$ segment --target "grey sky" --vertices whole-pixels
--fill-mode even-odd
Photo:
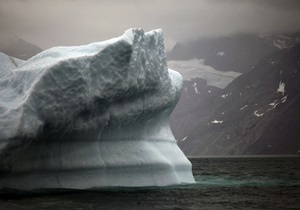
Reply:
[[[137,27],[144,28],[146,31],[157,28],[162,28],[165,35],[165,42],[168,49],[172,47],[176,41],[204,36],[211,36],[228,35],[236,33],[257,33],[262,34],[276,32],[287,32],[300,31],[300,0],[116,0],[12,0],[0,0],[0,33],[8,33],[15,34],[39,46],[44,49],[54,46],[61,45],[76,45],[89,43],[95,41],[100,41],[120,35],[128,28]]]

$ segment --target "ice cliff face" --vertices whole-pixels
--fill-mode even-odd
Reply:
[[[7,66],[0,74],[0,189],[5,187],[20,189],[55,188],[74,188],[83,189],[95,187],[116,186],[158,186],[194,182],[191,170],[191,165],[177,145],[169,126],[169,117],[179,98],[182,86],[182,78],[179,73],[167,69],[163,41],[162,30],[156,30],[146,33],[141,29],[132,29],[127,31],[120,37],[103,42],[74,47],[56,47],[45,51],[24,62],[1,55],[2,62]]]

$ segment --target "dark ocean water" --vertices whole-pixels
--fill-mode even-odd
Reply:
[[[151,209],[238,209],[300,209],[300,157],[242,157],[238,158],[194,158],[190,159],[193,165],[193,171],[197,184],[166,187],[162,188],[118,188],[107,190],[87,190],[81,191],[67,190],[51,192],[36,192],[30,193],[11,191],[0,192],[0,209],[10,210],[17,209],[104,209],[112,210],[115,209],[140,209],[144,210]]]

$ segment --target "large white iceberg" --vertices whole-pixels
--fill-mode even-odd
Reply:
[[[141,29],[130,29],[122,36],[108,41],[73,47],[56,47],[45,51],[24,62],[0,54],[1,65],[9,66],[0,72],[0,189],[5,188],[21,189],[25,190],[43,188],[72,188],[83,189],[97,187],[124,186],[160,186],[194,182],[191,169],[191,164],[177,145],[169,126],[169,117],[180,96],[182,85],[182,78],[180,74],[167,68],[162,31],[156,30],[146,33]]]

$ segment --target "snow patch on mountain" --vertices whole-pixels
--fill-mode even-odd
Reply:
[[[210,122],[214,124],[220,124],[224,122],[221,120],[214,120]]]
[[[241,108],[239,109],[241,110],[246,109],[244,108],[248,107],[248,105],[246,105]]]
[[[284,84],[281,80],[279,83],[279,86],[277,90],[277,93],[282,93],[283,96],[285,92],[285,82]]]
[[[216,55],[221,57],[225,55],[225,52],[221,51],[219,51],[216,53],[218,54]]]
[[[232,94],[233,93],[227,93],[229,94],[224,94],[220,96],[225,99],[226,98]]]
[[[259,115],[258,110],[256,110],[255,109],[254,114],[256,117],[260,117],[264,115],[264,113],[260,113]]]
[[[289,95],[284,96],[281,100],[281,103],[285,103],[287,99],[287,96]]]
[[[272,106],[272,109],[276,108],[276,106],[280,103],[276,100],[268,105]]]
[[[188,136],[185,136],[184,138],[179,141],[185,141],[186,140]]]
[[[281,35],[280,35],[275,39],[273,41],[274,46],[278,48],[279,49],[286,49],[291,47],[291,43],[294,41],[289,37]]]
[[[197,88],[197,83],[194,83],[193,86],[196,94],[200,94],[200,93]]]

